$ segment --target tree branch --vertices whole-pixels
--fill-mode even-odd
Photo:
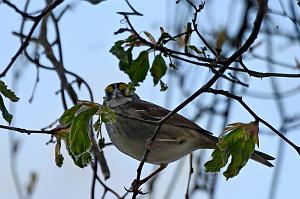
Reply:
[[[255,119],[256,120],[260,122],[266,126],[279,136],[282,139],[296,150],[299,155],[300,155],[300,147],[295,144],[292,142],[280,132],[270,124],[266,121],[264,120],[255,113],[242,99],[243,98],[232,94],[227,91],[222,90],[218,90],[210,88],[208,91],[210,93],[222,95],[229,97],[236,100],[237,101],[252,115]]]
[[[56,131],[57,133],[58,129],[54,130],[31,130],[23,128],[15,127],[10,126],[0,125],[0,128],[3,129],[10,130],[22,133],[25,133],[29,135],[32,134],[48,134],[52,135],[55,134]]]
[[[29,42],[31,38],[34,31],[41,20],[44,16],[54,9],[60,4],[64,1],[62,0],[56,0],[53,4],[46,8],[42,13],[35,17],[34,23],[33,24],[25,40],[22,44],[19,49],[16,53],[11,59],[10,63],[8,64],[4,70],[0,75],[0,79],[2,77],[4,77],[18,57],[29,44]]]
[[[253,28],[248,38],[243,45],[228,58],[224,63],[224,64],[213,77],[193,94],[188,98],[180,104],[172,111],[165,116],[165,117],[158,121],[158,124],[151,138],[148,146],[145,150],[141,161],[138,167],[137,171],[137,175],[135,181],[138,182],[140,181],[141,174],[143,166],[146,161],[151,149],[152,144],[156,138],[162,125],[179,111],[192,101],[201,94],[208,91],[210,88],[226,70],[229,65],[233,62],[243,53],[247,51],[247,50],[252,44],[255,40],[259,32],[267,7],[267,0],[257,0],[259,5]],[[139,193],[138,187],[133,187],[133,194],[132,199],[135,199]],[[128,16],[124,16],[128,18]]]

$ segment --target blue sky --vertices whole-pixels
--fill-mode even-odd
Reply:
[[[64,16],[60,24],[61,34],[63,45],[65,66],[83,77],[91,86],[94,93],[95,101],[102,102],[103,92],[104,87],[114,81],[129,81],[126,75],[117,68],[118,60],[108,51],[115,41],[126,36],[114,36],[113,32],[124,26],[121,16],[115,12],[129,10],[124,1],[108,0],[96,6],[91,5],[87,2],[75,1],[76,6]],[[64,150],[65,160],[62,168],[56,167],[54,160],[54,145],[45,145],[51,137],[44,135],[22,135],[17,133],[1,130],[0,146],[0,154],[2,161],[0,194],[0,198],[17,198],[10,171],[9,148],[9,134],[13,134],[20,142],[20,151],[17,159],[19,176],[24,187],[29,179],[29,173],[33,171],[38,172],[38,182],[33,198],[55,199],[64,198],[88,198],[90,193],[91,175],[91,168],[80,169],[75,166]],[[29,103],[36,73],[36,69],[19,58],[12,69],[4,79],[11,88],[14,83],[10,81],[14,70],[22,69],[22,75],[17,88],[15,90],[20,99],[15,105],[15,111],[13,125],[29,129],[38,129],[46,126],[60,116],[63,110],[59,96],[55,94],[59,87],[56,74],[40,70],[40,81],[33,102]],[[232,199],[268,198],[273,169],[267,168],[250,161],[238,176],[228,181],[220,175],[218,186],[217,198]],[[160,25],[169,29],[172,24],[169,16],[174,16],[175,1],[161,1],[157,0],[149,1],[131,1],[137,10],[143,13],[144,17],[131,18],[138,31],[144,30],[158,34]],[[124,186],[128,188],[136,173],[136,169],[139,162],[123,154],[113,147],[105,148],[105,154],[112,174],[107,183],[119,192],[124,193]],[[20,17],[13,11],[0,3],[0,56],[0,69],[4,68],[19,47],[19,40],[10,34],[19,29]],[[297,181],[300,177],[300,158],[294,150],[285,144],[283,160],[283,166],[279,182],[277,198],[294,197],[300,194]],[[176,88],[171,89],[177,97],[168,105],[164,105],[166,93],[159,92],[159,88],[153,87],[152,80],[149,76],[137,91],[143,99],[173,108],[184,99]],[[272,103],[251,98],[244,99],[260,115],[279,129],[279,119]],[[221,5],[207,3],[207,10],[219,14],[209,19],[216,24],[208,27],[215,28],[230,25],[226,23],[228,13],[224,11],[230,1],[222,1]],[[184,198],[188,172],[187,168],[188,158],[183,158],[184,166],[180,173],[174,194],[171,198]],[[260,149],[276,157],[279,140],[276,136],[269,136],[261,135],[260,140]],[[234,109],[230,122],[247,122],[252,119],[238,104],[234,104]],[[164,190],[175,168],[179,161],[169,165],[162,175],[159,187]],[[252,79],[250,89],[265,91],[270,89],[267,79]],[[289,62],[293,62],[299,51],[292,49],[282,51],[280,59]],[[287,110],[296,113],[299,96],[287,99],[288,105]],[[287,137],[299,144],[300,136],[295,132],[290,132]],[[189,111],[194,108],[190,105],[180,112],[187,117],[190,117]],[[83,88],[79,95],[79,99],[88,99],[87,93]],[[146,165],[144,172],[149,173],[153,169],[153,165]],[[267,134],[274,134],[264,127],[260,128]],[[249,62],[252,66],[260,69],[256,62]],[[157,194],[153,198],[162,198],[164,194]],[[284,26],[286,22],[278,20],[279,25]],[[39,2],[35,1],[33,7],[39,7]],[[195,73],[199,70],[194,67],[190,71]],[[233,19],[237,20],[238,16],[231,13]],[[288,80],[287,84],[296,84]],[[196,83],[206,82],[202,79]],[[199,121],[200,125],[207,121]],[[278,7],[276,3],[270,6]],[[206,25],[200,23],[200,28]],[[101,191],[100,185],[96,190]],[[291,60],[284,60],[288,56]],[[1,119],[1,124],[6,123]],[[203,17],[207,17],[204,11]],[[66,1],[65,4],[72,1]],[[257,38],[263,40],[263,37]]]

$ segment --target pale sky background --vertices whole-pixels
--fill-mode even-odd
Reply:
[[[65,64],[66,68],[79,74],[89,83],[94,93],[95,101],[102,102],[103,90],[107,84],[117,81],[129,82],[127,76],[117,68],[118,60],[108,51],[115,41],[125,37],[125,35],[114,36],[113,32],[124,26],[121,16],[116,14],[117,11],[130,11],[125,2],[120,0],[109,0],[95,6],[86,2],[74,1],[77,5],[63,17],[60,23],[61,34]],[[25,135],[0,129],[0,155],[1,159],[0,180],[0,198],[17,199],[16,190],[13,183],[10,169],[9,148],[9,133],[20,140],[20,149],[17,160],[17,170],[23,187],[29,179],[29,174],[33,171],[38,173],[38,182],[33,198],[38,199],[55,199],[66,198],[81,199],[90,197],[91,176],[92,172],[90,168],[81,169],[75,166],[63,149],[65,160],[63,166],[59,169],[54,163],[54,145],[45,144],[51,137],[46,135]],[[30,129],[40,129],[56,119],[61,115],[63,110],[59,96],[54,94],[59,88],[56,73],[40,70],[40,80],[34,99],[31,105],[28,101],[31,95],[36,73],[36,68],[30,65],[26,65],[22,59],[18,59],[13,68],[3,80],[12,88],[11,76],[14,70],[22,68],[22,76],[15,91],[21,100],[15,104],[15,110],[13,122],[14,126]],[[273,169],[262,166],[250,161],[238,176],[228,181],[221,175],[217,189],[217,199],[238,199],[267,198],[272,178]],[[137,30],[159,33],[159,26],[170,28],[172,20],[166,18],[174,16],[175,1],[146,0],[140,1],[132,0],[131,2],[137,10],[144,14],[144,17],[133,17],[132,21]],[[123,154],[113,147],[106,147],[105,153],[111,172],[111,177],[106,183],[120,193],[125,193],[124,186],[129,187],[136,174],[136,169],[139,162]],[[18,31],[21,18],[11,9],[0,3],[0,69],[3,70],[19,47],[19,40],[11,35],[11,31]],[[298,182],[300,178],[300,158],[292,148],[285,144],[283,167],[277,192],[277,199],[286,198],[297,198],[300,193]],[[279,119],[274,112],[275,104],[246,97],[246,102],[261,116],[279,129]],[[145,82],[136,91],[144,99],[164,106],[166,93],[159,92],[159,88],[153,87],[152,80],[149,75]],[[226,26],[227,16],[225,7],[229,6],[228,1],[221,1],[217,3],[225,5],[207,5],[211,12],[219,13],[211,20],[215,22],[217,26]],[[260,138],[260,149],[276,157],[277,148],[279,139],[275,136],[262,136]],[[180,173],[174,194],[171,198],[184,198],[188,173],[187,166]],[[253,119],[235,102],[235,109],[229,122],[247,122]],[[160,183],[157,187],[161,187],[160,193],[164,193],[164,187],[168,185],[172,172],[178,161],[169,165],[162,175]],[[269,89],[267,78],[251,80],[251,87],[263,90]],[[287,111],[298,112],[299,94],[295,97],[287,99],[289,106]],[[178,95],[168,107],[173,108],[184,99],[174,87],[173,92]],[[300,136],[298,132],[292,131],[287,136],[300,146]],[[290,49],[282,54],[292,58],[284,61],[293,61],[299,52]],[[83,88],[79,95],[79,99],[88,99],[87,92]],[[143,174],[148,173],[153,169],[152,165],[146,165]],[[188,118],[189,107],[180,112]],[[196,198],[205,198],[205,194],[199,193]],[[37,8],[41,1],[32,0]],[[164,194],[158,194],[152,198],[162,198]],[[264,127],[260,128],[270,134],[274,134]],[[97,192],[102,193],[101,187],[97,185]],[[197,72],[198,68],[194,67],[190,71]],[[4,120],[0,119],[0,124],[6,124]],[[64,7],[60,5],[56,10],[60,10]],[[285,25],[285,22],[277,21],[281,25]],[[63,6],[67,3],[73,1],[64,1]],[[275,8],[278,4],[270,4]],[[183,158],[187,165],[188,159]],[[205,124],[204,120],[199,124]],[[110,194],[108,198],[114,198]]]

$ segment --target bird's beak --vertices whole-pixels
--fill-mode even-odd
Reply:
[[[122,92],[117,89],[115,89],[112,94],[112,98],[122,97],[123,96]]]

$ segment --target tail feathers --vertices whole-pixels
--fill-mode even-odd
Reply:
[[[273,167],[273,164],[268,161],[270,160],[274,160],[275,158],[269,155],[262,152],[258,151],[255,150],[253,154],[252,152],[251,159],[260,163],[269,167]]]

